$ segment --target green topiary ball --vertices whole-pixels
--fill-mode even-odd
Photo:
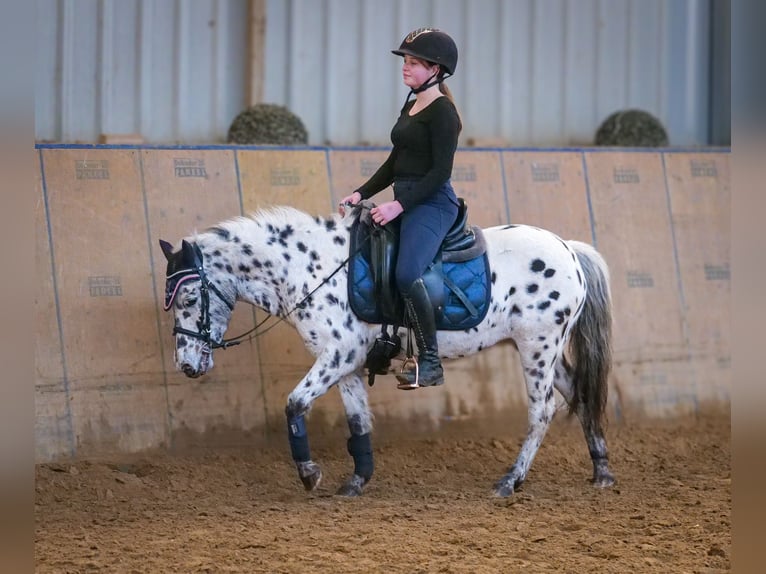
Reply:
[[[228,143],[243,144],[304,145],[308,143],[308,133],[301,119],[285,107],[274,104],[260,103],[246,109],[236,116],[229,129],[227,139]]]
[[[631,109],[616,112],[607,117],[597,130],[595,137],[595,145],[600,146],[645,147],[665,147],[669,145],[669,141],[667,133],[661,122],[648,112],[636,109]]]

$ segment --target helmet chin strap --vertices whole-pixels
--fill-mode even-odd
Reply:
[[[434,74],[420,86],[416,88],[410,89],[411,93],[417,94],[422,92],[431,87],[441,82],[443,78],[438,78],[438,72]]]
[[[406,97],[403,105],[401,110],[404,110],[412,94],[418,94],[428,89],[433,86],[441,83],[451,75],[446,73],[440,76],[438,72],[431,76],[428,80],[416,88],[411,88]]]

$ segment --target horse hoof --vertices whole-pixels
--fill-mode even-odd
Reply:
[[[317,470],[315,473],[308,476],[301,476],[301,480],[303,483],[305,490],[310,492],[318,488],[322,480],[322,474],[321,470]]]
[[[494,496],[501,498],[506,498],[511,496],[514,494],[514,490],[511,486],[507,485],[503,485],[501,486],[496,486],[494,490]]]
[[[594,459],[593,468],[593,477],[590,482],[596,487],[601,488],[613,486],[615,482],[615,479],[608,466],[608,463],[606,457]]]
[[[298,463],[299,475],[306,491],[312,491],[319,487],[322,480],[322,475],[321,468],[315,463],[311,461]]]
[[[524,481],[524,479],[516,475],[515,468],[511,468],[512,472],[502,477],[494,486],[494,492],[497,497],[508,497],[514,494],[514,492],[520,488]]]
[[[592,483],[595,487],[600,488],[605,488],[613,486],[615,483],[615,478],[610,472],[606,471],[599,474],[592,479]]]
[[[363,488],[366,483],[365,479],[358,475],[353,475],[337,490],[336,494],[340,496],[349,497],[353,497],[362,496]]]
[[[497,497],[506,498],[513,495],[515,491],[513,481],[504,479],[497,482],[494,487],[494,495]]]

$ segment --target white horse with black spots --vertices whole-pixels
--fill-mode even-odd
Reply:
[[[352,216],[315,217],[290,207],[277,207],[225,221],[183,240],[176,251],[170,243],[159,240],[168,262],[165,307],[174,313],[175,366],[189,377],[199,377],[213,367],[213,349],[227,345],[223,338],[236,301],[252,304],[292,324],[317,360],[287,398],[286,413],[291,452],[306,490],[315,490],[322,479],[321,467],[311,458],[304,417],[317,399],[336,385],[340,391],[350,432],[347,448],[354,461],[354,471],[338,490],[338,495],[360,495],[373,474],[372,419],[364,377],[365,358],[381,327],[358,320],[347,302],[347,261]],[[592,246],[578,241],[565,241],[549,231],[526,225],[507,225],[484,229],[491,275],[491,299],[488,314],[477,327],[461,331],[438,331],[438,348],[443,358],[457,358],[475,353],[503,340],[512,340],[520,354],[528,397],[528,431],[516,461],[493,487],[497,496],[510,496],[524,481],[556,410],[553,388],[558,390],[582,424],[593,466],[593,483],[600,487],[613,485],[604,433],[607,380],[611,364],[611,305],[607,264]]]

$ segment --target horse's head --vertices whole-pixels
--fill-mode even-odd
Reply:
[[[167,260],[167,266],[164,305],[166,311],[172,310],[174,315],[175,359],[176,368],[188,376],[194,378],[201,376],[213,367],[212,349],[223,346],[221,342],[233,310],[234,302],[224,294],[222,285],[218,285],[209,278],[203,264],[203,256],[198,244],[183,240],[180,251],[174,253],[172,245],[160,239],[160,246]]]

